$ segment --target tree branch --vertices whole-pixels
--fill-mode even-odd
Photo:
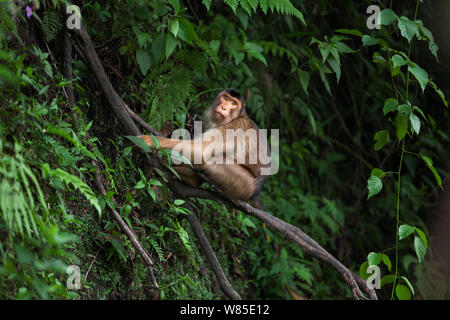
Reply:
[[[137,238],[136,234],[134,232],[126,223],[115,209],[110,209],[113,217],[119,225],[122,230],[128,237],[131,241],[133,246],[138,252],[146,263],[153,282],[156,288],[159,288],[158,284],[154,275],[153,268],[154,264],[150,256],[146,250],[142,245]],[[97,186],[103,196],[106,196],[106,191],[100,176],[98,172],[98,166],[96,162],[92,159],[92,163],[95,168],[94,175]],[[113,196],[112,199],[117,208],[119,206]]]

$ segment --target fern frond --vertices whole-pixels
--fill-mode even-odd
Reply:
[[[250,15],[252,10],[256,12],[259,5],[263,11],[266,15],[269,9],[272,13],[277,12],[281,14],[288,15],[292,15],[299,19],[305,26],[306,24],[303,14],[292,4],[290,0],[224,0],[225,4],[231,7],[234,13],[236,13],[236,9],[240,6]],[[203,4],[209,8],[210,4]]]
[[[240,1],[238,0],[224,0],[224,1],[227,5],[231,7],[235,14]]]
[[[164,260],[164,256],[162,248],[159,245],[154,239],[150,238],[149,237],[149,241],[155,250],[157,254],[160,261],[163,262]]]
[[[2,155],[0,163],[0,215],[4,220],[9,229],[22,235],[26,232],[29,237],[33,236],[40,237],[40,232],[36,223],[36,214],[38,207],[35,203],[36,194],[41,207],[47,215],[48,209],[39,184],[35,176],[30,167],[25,162],[21,154],[16,154],[14,158],[7,155]]]
[[[83,195],[98,212],[100,216],[102,211],[97,197],[90,187],[83,181],[79,178],[59,168],[55,169],[51,169],[48,163],[44,163],[41,167],[46,176],[51,177],[56,177],[60,179],[67,185],[71,184],[74,188],[81,192]]]
[[[258,44],[262,47],[263,47],[265,54],[270,53],[274,56],[282,58],[285,57],[289,59],[293,67],[298,65],[298,59],[295,54],[288,49],[283,47],[278,44],[274,42],[268,41],[258,41],[257,44]]]
[[[42,24],[42,30],[46,39],[46,41],[51,41],[55,36],[61,29],[62,25],[56,12],[54,11],[46,11],[43,13]]]
[[[72,135],[72,136],[66,131],[63,129],[59,127],[47,126],[46,129],[47,132],[52,134],[57,135],[63,138],[74,145],[75,147],[79,149],[81,153],[90,158],[96,161],[98,160],[96,155],[87,149],[79,140],[77,136],[73,130],[71,129],[67,129],[71,131]]]

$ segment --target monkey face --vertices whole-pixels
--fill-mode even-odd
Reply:
[[[219,122],[226,121],[228,121],[227,122],[233,118],[233,114],[235,110],[239,110],[242,106],[240,100],[237,99],[225,93],[220,96],[220,102],[213,111],[213,115]]]

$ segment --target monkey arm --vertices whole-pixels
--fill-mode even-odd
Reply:
[[[155,137],[160,143],[161,148],[174,150],[180,153],[188,159],[192,164],[202,166],[205,164],[210,164],[213,157],[216,159],[223,159],[223,156],[234,151],[234,145],[227,143],[223,143],[221,139],[211,139],[211,136],[205,135],[200,138],[192,140],[182,140],[159,137]],[[152,137],[150,136],[141,135],[139,137],[151,147],[154,145]]]

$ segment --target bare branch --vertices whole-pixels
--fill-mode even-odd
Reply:
[[[133,119],[138,123],[143,126],[146,130],[155,136],[161,136],[161,134],[160,132],[156,130],[151,126],[135,113],[134,112],[131,108],[129,108],[127,104],[125,104],[125,108],[128,113],[131,117]]]
[[[138,251],[145,263],[146,263],[153,282],[156,288],[159,288],[155,277],[153,271],[153,266],[154,264],[150,256],[146,250],[142,245],[137,238],[136,234],[134,232],[126,223],[115,209],[110,209],[113,217],[119,225],[122,230],[128,237],[132,243],[134,248]],[[106,191],[100,176],[98,172],[98,166],[96,162],[92,159],[92,164],[96,169],[94,172],[95,180],[98,188],[102,195],[106,196]],[[113,196],[112,199],[117,207],[118,204]]]

